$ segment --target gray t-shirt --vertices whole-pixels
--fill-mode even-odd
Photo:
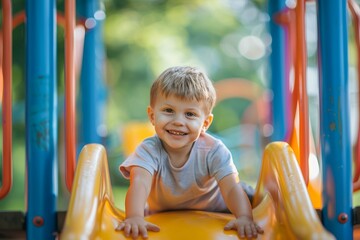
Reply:
[[[146,139],[137,147],[136,151],[123,162],[120,166],[120,171],[125,178],[129,180],[130,170],[131,166],[139,166],[147,170],[153,176],[152,185],[149,197],[147,201],[149,213],[151,213],[169,210],[185,210],[183,209],[214,211],[228,211],[221,194],[217,182],[227,175],[235,173],[237,174],[237,170],[235,166],[230,152],[221,141],[205,133],[200,135],[199,139],[194,143],[188,160],[181,168],[173,167],[168,159],[168,155],[157,135]]]

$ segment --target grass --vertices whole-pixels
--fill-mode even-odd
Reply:
[[[113,190],[113,193],[115,202],[115,206],[120,209],[123,210],[125,209],[125,197],[128,187],[126,186],[114,186],[112,190]]]
[[[360,206],[360,191],[356,191],[358,192],[353,193],[353,207]]]

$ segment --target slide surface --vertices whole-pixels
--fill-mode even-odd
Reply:
[[[324,229],[312,205],[293,151],[287,143],[281,142],[269,143],[264,152],[262,167],[256,190],[253,205],[253,214],[257,222],[265,231],[264,235],[259,235],[257,239],[336,239]],[[103,146],[96,144],[85,145],[80,155],[74,181],[71,197],[63,230],[59,239],[126,239],[123,233],[114,230],[118,223],[124,219],[124,212],[116,208],[113,197],[108,167],[106,152]],[[149,232],[149,239],[222,239],[238,239],[235,231],[224,231],[223,227],[234,216],[230,214],[196,211],[175,211],[149,215],[147,220],[160,226],[161,232]]]

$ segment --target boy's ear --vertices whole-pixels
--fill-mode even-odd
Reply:
[[[148,106],[147,111],[148,117],[152,125],[154,125],[154,112],[151,106]]]
[[[209,114],[205,120],[204,119],[203,128],[203,132],[205,132],[210,126],[213,120],[213,114]]]

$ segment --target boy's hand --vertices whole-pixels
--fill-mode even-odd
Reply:
[[[133,239],[137,239],[140,235],[144,238],[148,238],[148,235],[147,230],[156,232],[160,231],[160,228],[156,225],[145,221],[143,217],[132,217],[126,219],[118,225],[116,229],[115,230],[119,231],[123,230],[126,237],[130,237],[130,234]]]
[[[257,238],[257,234],[263,234],[263,229],[254,222],[253,221],[250,217],[246,216],[242,216],[238,218],[233,220],[232,219],[229,223],[228,222],[224,228],[226,230],[236,230],[240,238]]]

